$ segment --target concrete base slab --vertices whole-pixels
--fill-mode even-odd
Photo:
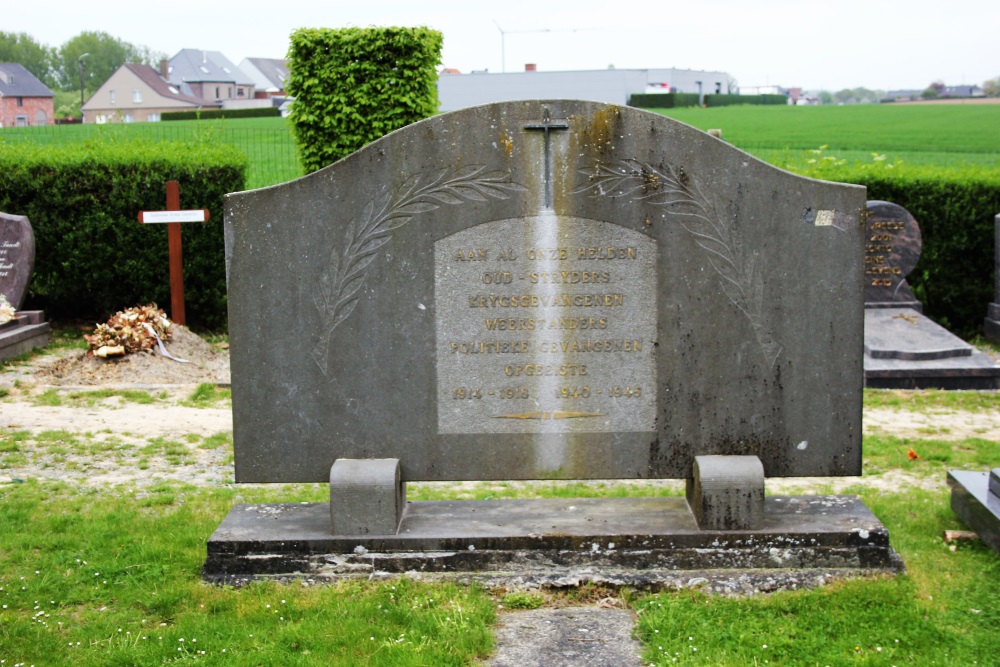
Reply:
[[[490,667],[580,667],[614,667],[641,666],[642,645],[633,637],[634,618],[630,612],[622,609],[609,609],[572,607],[559,609],[542,609],[504,613],[498,619],[496,654],[484,664]]]
[[[865,310],[864,376],[866,387],[906,389],[930,388],[953,389],[1000,389],[1000,367],[987,356],[920,313],[910,308],[881,308]]]
[[[947,481],[951,489],[951,508],[965,524],[975,531],[983,542],[1000,554],[1000,496],[990,491],[991,475],[999,475],[996,469],[992,473],[954,470],[948,472]]]
[[[15,319],[0,326],[0,360],[11,359],[26,353],[33,349],[48,346],[51,328],[49,323],[44,321],[43,311],[18,311]]]
[[[684,498],[636,498],[410,502],[396,535],[350,537],[331,535],[326,503],[241,505],[234,508],[208,541],[203,576],[210,581],[237,584],[257,578],[301,577],[319,579],[372,578],[404,575],[506,586],[576,586],[590,582],[647,589],[675,588],[692,579],[709,584],[722,570],[726,581],[734,574],[755,572],[751,585],[788,574],[811,581],[820,570],[851,574],[901,571],[902,562],[889,545],[888,531],[858,498],[851,496],[767,497],[761,528],[742,531],[700,531]]]

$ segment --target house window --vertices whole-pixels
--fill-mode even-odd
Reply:
[[[232,87],[230,86],[231,87],[227,87],[227,98],[231,99],[233,95],[232,94]]]
[[[27,116],[23,115],[17,115],[15,118],[15,127],[28,127]]]
[[[16,98],[16,106],[18,107],[22,107],[23,105],[23,98],[19,96],[17,97]]]
[[[220,87],[216,86],[215,89],[215,97],[216,99],[220,99]]]
[[[116,91],[114,90],[110,90],[109,92],[110,100],[110,104],[114,106],[117,102],[116,101]]]
[[[135,120],[132,113],[127,113],[123,115],[122,119],[124,123],[131,123]]]
[[[147,117],[147,122],[158,122],[161,120],[160,113],[156,112],[150,112]]]
[[[142,91],[136,88],[133,92],[133,103],[137,104],[142,103]]]

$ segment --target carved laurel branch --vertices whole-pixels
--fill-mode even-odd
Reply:
[[[417,215],[435,210],[444,205],[457,205],[472,201],[483,202],[493,199],[508,199],[511,193],[525,191],[525,187],[512,181],[508,172],[486,171],[484,165],[470,165],[458,168],[451,167],[428,173],[416,173],[394,190],[384,187],[380,193],[368,201],[363,211],[345,226],[343,241],[332,249],[328,266],[320,278],[314,302],[320,313],[322,322],[319,338],[311,353],[323,372],[327,375],[330,340],[334,331],[355,310],[370,264],[376,259],[379,249],[390,240],[392,232],[407,224]]]
[[[680,167],[668,166],[662,171],[635,160],[622,160],[614,167],[599,165],[595,173],[581,170],[589,179],[576,189],[574,193],[588,193],[592,196],[624,196],[636,201],[644,201],[653,205],[676,207],[682,225],[694,238],[698,246],[705,251],[710,264],[720,277],[721,290],[749,321],[769,367],[774,365],[782,349],[769,330],[764,319],[763,281],[758,259],[747,249],[731,220],[725,220],[718,215],[714,204],[702,192],[696,181]]]

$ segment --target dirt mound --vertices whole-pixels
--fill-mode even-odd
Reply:
[[[170,354],[189,363],[181,363],[161,355],[157,349],[130,354],[123,357],[104,359],[93,357],[88,358],[83,350],[75,350],[37,368],[32,374],[38,383],[61,386],[92,385],[141,385],[190,384],[208,382],[227,385],[230,381],[229,360],[228,350],[217,349],[183,326],[173,325],[173,337],[164,343]]]

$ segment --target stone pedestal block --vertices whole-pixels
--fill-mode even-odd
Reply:
[[[753,530],[761,527],[764,516],[764,468],[757,456],[696,456],[693,466],[693,478],[687,480],[686,496],[690,507],[700,528],[704,530]]]
[[[405,507],[405,483],[401,479],[399,459],[337,459],[330,471],[330,507],[331,529],[333,535],[396,535]]]

